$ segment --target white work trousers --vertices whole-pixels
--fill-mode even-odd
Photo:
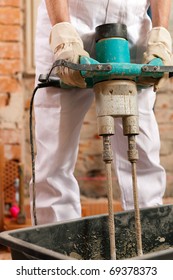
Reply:
[[[79,186],[73,174],[78,153],[79,136],[84,117],[89,109],[94,97],[92,89],[77,89],[65,90],[54,88],[46,88],[38,91],[35,97],[35,132],[37,152],[36,161],[36,203],[38,224],[51,223],[80,217],[81,213]],[[127,26],[131,56],[131,61],[141,63],[142,59],[142,55],[145,49],[147,32],[151,27],[151,22],[146,12],[148,7],[148,1],[144,0],[139,1],[131,0],[112,1],[104,0],[95,1],[91,0],[69,0],[69,9],[72,23],[80,35],[84,43],[85,49],[90,53],[91,57],[95,56],[94,48],[95,44],[94,35],[96,26],[107,23],[114,23],[118,22],[126,24]],[[139,201],[140,207],[146,207],[162,204],[162,199],[165,189],[165,170],[160,166],[159,157],[160,144],[158,127],[154,116],[153,109],[155,98],[155,93],[150,89],[142,90],[138,93],[139,115],[140,134],[137,138],[137,146],[139,153],[139,160],[137,164],[139,195]],[[122,196],[122,204],[124,209],[129,209],[133,208],[133,201],[131,171],[131,166],[127,159],[127,139],[122,132],[121,120],[116,119],[116,132],[112,139],[112,145],[114,156],[114,164]],[[35,51],[36,59],[36,78],[40,74],[47,73],[52,65],[54,57],[49,45],[49,35],[51,30],[51,26],[46,9],[45,1],[42,1],[38,11],[38,18],[37,22]],[[31,209],[32,207],[32,190],[31,192]]]

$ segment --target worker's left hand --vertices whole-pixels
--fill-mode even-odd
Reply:
[[[143,63],[148,63],[155,58],[161,58],[163,62],[164,65],[168,66],[173,65],[172,45],[172,40],[170,34],[166,28],[162,27],[155,27],[150,30],[148,37],[147,46],[146,52],[144,52]],[[167,73],[164,74],[164,75],[155,86],[155,91],[157,91],[164,87],[166,83],[168,78],[169,78]]]
[[[79,35],[73,26],[68,22],[63,22],[61,23],[57,23],[57,24],[53,26],[50,36],[50,45],[55,57],[55,60],[59,60],[63,59],[78,64],[80,59],[80,56],[85,56],[89,57],[89,55],[84,49],[83,43]],[[63,66],[59,66],[61,67],[57,67],[57,74],[60,78],[62,82],[68,85],[81,88],[85,88],[86,84],[85,80],[81,75],[79,71],[76,71]]]

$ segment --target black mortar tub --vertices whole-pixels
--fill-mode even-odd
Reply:
[[[53,259],[60,260],[81,259],[86,260],[110,260],[109,232],[108,227],[108,214],[100,215],[77,219],[72,221],[44,225],[15,230],[0,232],[0,242],[1,244],[10,248],[12,259],[17,260],[49,260]],[[121,212],[115,214],[116,240],[116,247],[117,259],[139,259],[168,260],[173,260],[173,205],[164,205],[162,206],[142,209],[140,210],[141,216],[142,233],[143,253],[144,253],[142,257],[138,257],[136,253],[135,216],[133,210]]]

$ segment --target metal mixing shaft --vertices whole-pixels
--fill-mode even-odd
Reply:
[[[115,236],[115,229],[114,220],[113,201],[112,182],[111,164],[113,159],[113,158],[110,139],[109,135],[104,135],[103,138],[103,160],[105,163],[106,174],[107,182],[107,187],[108,203],[109,221],[109,228],[110,246],[110,252],[111,258],[112,260],[116,259],[116,255]]]
[[[138,193],[137,180],[136,163],[136,159],[134,158],[129,158],[130,163],[131,161],[132,167],[132,177],[133,193],[134,201],[135,217],[136,235],[137,236],[136,241],[137,239],[137,247],[138,255],[142,255],[143,253],[142,246],[141,229],[140,212],[139,208]],[[129,147],[129,152],[132,152],[133,154],[133,149],[135,153],[137,152],[135,142],[135,136],[130,136],[128,137]]]
[[[109,214],[108,219],[109,229],[110,249],[110,255],[112,260],[116,260],[116,252],[115,231],[114,217],[113,204],[113,199],[112,178],[112,163],[113,157],[111,145],[110,136],[114,134],[115,133],[114,128],[114,118],[110,116],[102,116],[104,117],[99,117],[97,118],[98,124],[99,135],[103,136],[103,160],[105,164],[106,177],[107,185],[108,208],[108,212]]]
[[[137,251],[138,255],[142,255],[143,254],[142,245],[142,240],[141,225],[140,214],[138,196],[137,175],[136,163],[139,157],[138,155],[138,151],[136,147],[136,137],[139,133],[138,118],[137,116],[131,116],[127,117],[123,117],[123,129],[124,135],[128,136],[128,159],[131,163],[132,171],[132,176],[133,196],[134,200],[135,220],[136,233],[137,247]]]

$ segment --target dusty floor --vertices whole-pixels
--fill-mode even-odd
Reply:
[[[0,248],[0,260],[11,260],[11,255],[10,250],[9,248],[1,247]],[[164,204],[173,204],[173,197],[169,198],[165,198],[164,200]],[[92,214],[94,214],[93,212]],[[96,214],[98,214],[97,212]]]

